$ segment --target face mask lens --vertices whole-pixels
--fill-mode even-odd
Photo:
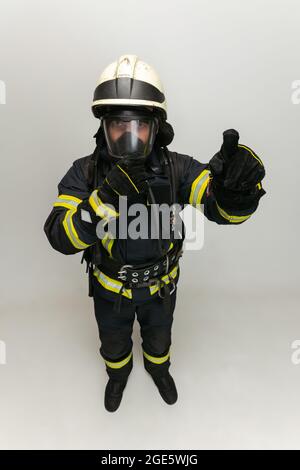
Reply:
[[[156,125],[154,120],[150,118],[124,119],[120,117],[108,117],[103,119],[103,123],[106,140],[110,154],[116,157],[121,158],[127,156],[139,157],[146,156],[151,152],[155,138],[156,132]]]

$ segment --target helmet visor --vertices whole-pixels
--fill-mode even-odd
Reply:
[[[104,132],[109,152],[113,156],[118,158],[131,157],[135,158],[148,156],[151,152],[158,128],[157,118],[145,116],[107,116],[103,118],[103,122]]]

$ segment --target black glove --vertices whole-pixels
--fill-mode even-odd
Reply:
[[[223,209],[235,209],[239,210],[248,209],[255,205],[258,201],[265,193],[264,189],[257,187],[265,175],[265,171],[264,166],[261,160],[252,149],[243,145],[238,145],[239,133],[233,129],[223,132],[223,143],[219,152],[216,153],[209,162],[209,166],[212,176],[212,188],[217,201]]]
[[[79,204],[77,216],[81,227],[89,234],[94,235],[96,226],[99,222],[99,218],[107,220],[111,217],[118,217],[119,203],[119,196],[125,196],[129,197],[134,195],[141,194],[148,188],[147,181],[147,175],[145,165],[145,158],[130,158],[128,157],[115,164],[109,172],[101,185],[92,192],[90,196]],[[85,216],[86,211],[90,217]]]
[[[101,199],[118,207],[118,200],[119,196],[125,196],[129,197],[135,195],[144,193],[148,189],[147,180],[147,175],[145,165],[145,158],[134,158],[126,157],[115,164],[106,177],[102,184],[98,189],[98,193]]]

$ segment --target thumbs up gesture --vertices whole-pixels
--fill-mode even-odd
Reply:
[[[265,175],[265,169],[261,160],[252,149],[244,145],[238,143],[239,139],[239,133],[233,129],[229,129],[223,133],[223,142],[220,151],[215,154],[209,162],[209,166],[212,176],[212,187],[218,202],[224,208],[229,208],[244,209],[248,207],[266,193],[261,187],[260,183]]]

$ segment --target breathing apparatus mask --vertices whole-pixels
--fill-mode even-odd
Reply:
[[[126,157],[135,158],[145,158],[151,153],[153,146],[159,127],[159,119],[153,112],[147,109],[126,109],[112,109],[102,116],[102,121],[105,138],[107,145],[109,154],[117,159],[121,159]]]

